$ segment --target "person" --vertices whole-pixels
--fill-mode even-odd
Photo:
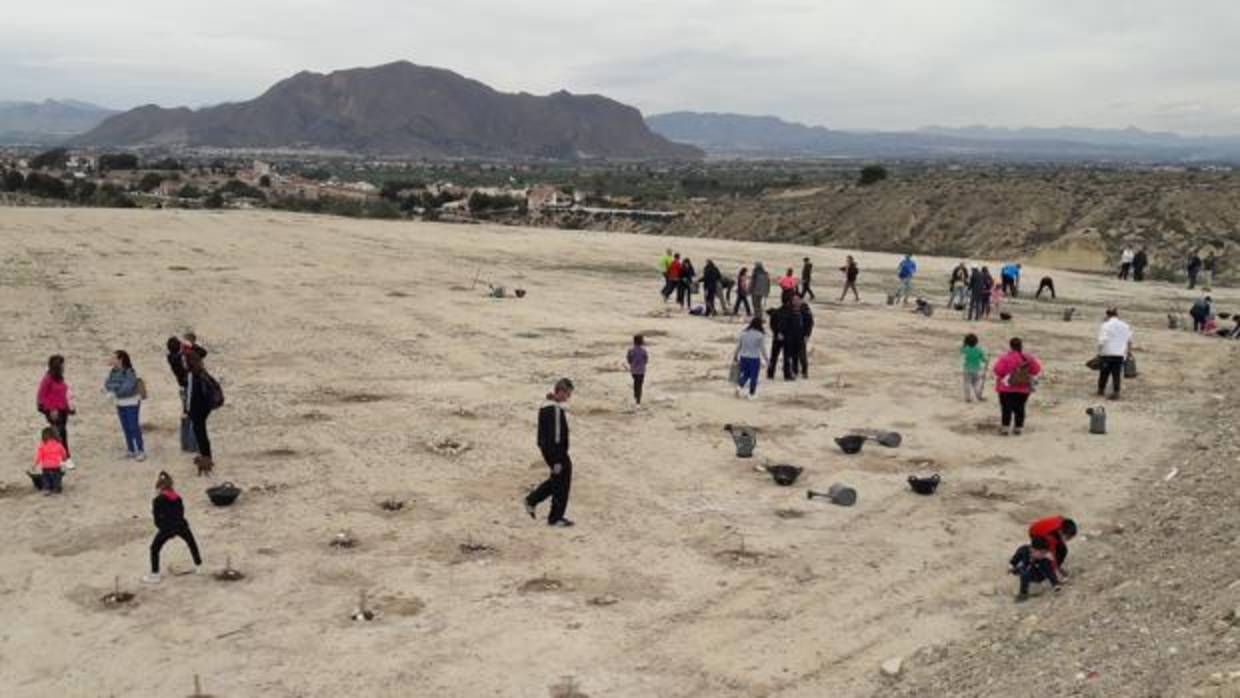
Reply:
[[[710,316],[719,314],[716,308],[716,301],[719,291],[722,278],[722,274],[712,260],[708,259],[704,268],[702,280],[705,293],[705,315]]]
[[[802,379],[808,379],[808,348],[814,326],[814,317],[809,303],[800,295],[794,294],[792,299],[794,311],[799,313],[800,320],[801,338],[794,346],[795,352],[793,370],[794,374],[799,374]]]
[[[732,292],[736,282],[730,277],[721,275],[720,284],[721,293],[720,296],[722,311],[726,314],[732,302]]]
[[[1120,268],[1118,276],[1119,280],[1128,280],[1130,272],[1135,256],[1133,250],[1126,245],[1121,252],[1120,263]]]
[[[48,358],[48,369],[41,381],[37,393],[37,409],[46,419],[49,425],[57,429],[57,436],[66,453],[64,468],[70,470],[75,468],[70,449],[68,434],[68,420],[76,411],[73,405],[72,392],[65,380],[65,358],[61,355],[54,355]]]
[[[146,460],[140,422],[140,407],[142,400],[142,387],[128,353],[122,350],[116,350],[112,358],[112,367],[105,381],[104,392],[110,395],[117,408],[118,415],[126,445],[126,457],[140,462]]]
[[[1148,256],[1144,248],[1140,248],[1136,253],[1133,259],[1133,281],[1140,282],[1144,281],[1145,271],[1149,264]]]
[[[192,353],[197,354],[200,358],[205,359],[208,354],[207,350],[198,343],[197,335],[193,332],[187,332],[184,336],[184,346],[186,353]]]
[[[1031,542],[1041,541],[1054,563],[1055,570],[1060,577],[1066,579],[1068,575],[1063,566],[1068,555],[1068,549],[1067,542],[1073,539],[1077,534],[1077,523],[1072,519],[1059,515],[1038,519],[1030,525],[1028,532]]]
[[[166,345],[167,351],[166,360],[177,384],[183,415],[187,415],[188,411],[185,403],[188,372],[186,365],[186,353],[191,350],[190,345],[174,335],[168,339]],[[180,434],[181,450],[186,453],[197,453],[198,448],[193,435],[192,425],[188,417],[182,416],[180,423]]]
[[[1011,573],[1019,577],[1019,589],[1016,601],[1020,603],[1028,600],[1031,583],[1050,582],[1052,591],[1057,592],[1063,587],[1055,566],[1053,554],[1047,547],[1046,541],[1038,537],[1029,543],[1019,547],[1009,561]]]
[[[1023,344],[1021,338],[1011,338],[1010,343],[1010,351],[997,360],[993,368],[1001,409],[1001,435],[1021,435],[1025,422],[1027,401],[1034,388],[1034,381],[1043,368],[1035,356],[1023,352]]]
[[[208,373],[201,357],[196,353],[192,352],[186,355],[188,372],[186,394],[186,411],[183,416],[188,417],[191,423],[199,455],[195,457],[194,462],[202,472],[209,472],[214,465],[212,448],[207,428],[207,420],[211,413],[223,403],[223,397],[218,382]]]
[[[906,254],[898,265],[897,272],[897,276],[899,283],[896,291],[893,295],[894,300],[902,300],[903,304],[907,304],[912,294],[912,285],[913,279],[917,271],[917,265],[911,254]]]
[[[969,269],[963,261],[953,269],[949,284],[949,297],[948,308],[964,309],[970,275],[969,274]]]
[[[570,527],[575,524],[565,517],[571,488],[572,462],[569,453],[569,428],[564,405],[573,395],[574,385],[569,378],[561,378],[555,385],[538,414],[537,443],[545,463],[550,469],[549,477],[528,494],[524,501],[525,510],[531,518],[536,518],[536,507],[549,497],[552,501],[547,523],[554,527]]]
[[[1006,297],[1016,298],[1018,294],[1019,278],[1021,271],[1021,265],[1014,263],[1008,263],[1001,268],[1001,285],[1003,293]]]
[[[794,274],[793,268],[788,267],[784,276],[778,279],[777,284],[780,288],[782,292],[795,292],[799,284],[798,280]]]
[[[796,367],[798,363],[797,349],[804,340],[804,335],[798,297],[793,292],[783,292],[781,307],[768,311],[771,317],[770,323],[773,335],[772,346],[767,372],[768,380],[774,380],[776,367],[780,363],[781,353],[783,359],[782,364],[783,376],[786,381],[793,381],[796,377]]]
[[[969,333],[964,338],[960,353],[962,361],[963,388],[966,402],[979,401],[984,401],[984,393],[985,373],[989,365],[988,358],[985,352],[979,345],[979,339],[976,334]]]
[[[684,289],[681,283],[682,263],[678,252],[674,254],[672,263],[669,267],[667,280],[668,286],[664,289],[669,292],[665,299],[674,291],[678,305],[683,306],[684,302]]]
[[[1191,290],[1195,288],[1197,283],[1197,279],[1202,266],[1202,261],[1197,252],[1193,252],[1188,261],[1186,270],[1188,277],[1188,289]]]
[[[769,274],[765,269],[761,262],[755,262],[751,277],[751,289],[750,293],[753,301],[753,315],[756,317],[762,317],[764,307],[770,292],[771,282]]]
[[[811,287],[812,279],[813,265],[809,257],[804,257],[801,275],[800,295],[804,298],[808,296],[808,300],[812,300],[816,298]]]
[[[684,291],[684,302],[683,306],[687,312],[692,309],[692,298],[694,291],[694,287],[696,271],[690,259],[686,257],[682,260],[680,274],[680,284]]]
[[[157,493],[152,502],[152,513],[157,532],[150,545],[150,573],[143,576],[142,581],[148,584],[157,584],[161,582],[160,565],[161,548],[172,538],[181,538],[189,549],[194,565],[193,573],[197,575],[203,562],[197,543],[186,519],[183,500],[173,487],[173,479],[167,472],[161,471],[157,477],[156,486]]]
[[[859,302],[859,296],[856,285],[859,274],[859,268],[853,257],[847,256],[845,265],[839,269],[845,274],[845,282],[839,301],[843,302],[846,297],[847,293],[851,290],[854,296],[855,302]]]
[[[996,314],[1002,313],[1002,307],[1006,298],[1003,285],[992,285],[985,310],[986,317],[989,317],[992,312]]]
[[[738,398],[744,394],[744,388],[748,385],[748,399],[755,399],[757,387],[762,365],[771,363],[766,348],[762,317],[754,317],[739,337],[732,361],[739,364],[738,381],[736,392]]]
[[[751,289],[751,282],[748,267],[741,267],[738,273],[736,281],[736,300],[732,312],[733,315],[737,315],[742,304],[745,308],[747,316],[753,315],[753,309],[749,301]]]
[[[1097,396],[1104,396],[1108,378],[1113,378],[1111,400],[1119,400],[1124,363],[1131,349],[1132,330],[1127,323],[1120,319],[1117,308],[1111,307],[1105,311],[1105,319],[1100,327],[1098,341],[1098,355],[1101,361],[1097,390]]]
[[[658,264],[663,280],[663,286],[661,290],[661,294],[665,303],[669,298],[674,287],[669,278],[669,272],[674,258],[672,248],[667,248],[664,255],[660,258]]]
[[[974,267],[969,280],[969,305],[967,315],[967,321],[980,321],[984,315],[984,311],[989,297],[989,291],[986,287],[985,278],[980,268]]]
[[[36,451],[34,459],[34,465],[41,477],[43,495],[48,496],[54,493],[62,493],[63,465],[68,456],[55,427],[49,426],[43,428],[41,435],[41,442]]]
[[[992,310],[992,302],[996,285],[993,277],[988,267],[983,266],[982,270],[984,293],[982,300],[982,315],[986,318],[990,317]]]
[[[644,346],[644,335],[638,334],[633,337],[633,344],[626,354],[626,362],[632,377],[634,401],[637,406],[641,406],[643,387],[648,361],[648,354]]]
[[[1206,296],[1194,303],[1190,308],[1189,313],[1194,322],[1194,332],[1204,332],[1209,318],[1213,312],[1212,307],[1212,297]]]
[[[1212,290],[1214,278],[1217,270],[1217,258],[1213,250],[1211,250],[1204,261],[1202,270],[1204,273],[1203,287],[1207,292]]]
[[[1056,292],[1053,278],[1049,276],[1044,276],[1041,280],[1036,294],[1035,295],[1035,299],[1039,299],[1044,291],[1048,290],[1053,301],[1056,299]]]

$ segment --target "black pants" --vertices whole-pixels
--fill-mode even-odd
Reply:
[[[715,305],[717,294],[717,290],[708,286],[705,291],[705,315],[709,316],[718,314]]]
[[[1103,395],[1109,378],[1113,378],[1113,394],[1117,396],[1120,392],[1123,369],[1125,358],[1121,356],[1102,356],[1097,389],[1098,395]]]
[[[1120,269],[1118,278],[1122,280],[1128,280],[1131,267],[1131,263],[1122,263]]]
[[[970,299],[967,319],[971,321],[979,321],[983,318],[987,297],[983,294],[973,294]]]
[[[70,457],[69,437],[67,427],[69,416],[68,411],[59,411],[56,418],[53,418],[50,411],[42,411],[49,425],[56,428],[58,432],[59,438],[66,451],[66,456]]]
[[[1142,282],[1144,279],[1145,266],[1133,266],[1133,280],[1137,282]]]
[[[1034,297],[1039,299],[1044,290],[1049,290],[1052,299],[1056,299],[1056,293],[1054,284],[1052,279],[1045,278],[1041,280],[1037,293]]]
[[[59,468],[45,469],[41,470],[42,486],[44,491],[58,493],[62,492],[63,469]]]
[[[1029,395],[1025,393],[1009,392],[999,392],[1001,411],[1001,422],[1004,427],[1012,425],[1014,419],[1016,429],[1022,429],[1025,423],[1026,407]]]
[[[794,373],[799,373],[802,378],[808,378],[808,370],[807,353],[808,337],[797,343],[794,369]]]
[[[784,380],[793,380],[795,377],[795,352],[786,340],[774,339],[772,345],[772,349],[770,359],[768,366],[768,379],[774,379],[775,376],[776,366],[780,364],[781,354],[783,359],[782,365]]]
[[[1054,569],[1049,559],[1037,559],[1024,566],[1020,575],[1020,589],[1019,593],[1023,596],[1028,594],[1031,583],[1040,583],[1048,580],[1054,585],[1058,585],[1058,579],[1054,573]]]
[[[1188,277],[1188,289],[1190,290],[1195,288],[1197,282],[1198,272],[1189,272]]]
[[[683,299],[681,299],[680,293],[678,290],[678,300],[682,300],[683,307],[687,309],[691,309],[692,303],[693,288],[691,283],[683,280],[681,282],[681,288],[683,292]]]
[[[752,306],[749,301],[748,295],[742,292],[738,291],[736,301],[732,313],[733,315],[737,315],[741,306],[744,305],[748,317],[753,314]]]
[[[801,293],[802,297],[807,297],[814,300],[815,296],[811,288],[811,282],[808,280],[804,280],[801,286]]]
[[[669,278],[665,275],[664,279],[665,279],[661,294],[665,300],[669,299],[671,295],[677,286],[677,283]]]
[[[850,290],[851,290],[854,296],[855,300],[859,301],[859,295],[857,291],[855,280],[846,281],[840,298],[840,302],[844,300]]]
[[[561,460],[562,467],[558,475],[553,471],[547,479],[527,495],[526,502],[532,506],[536,506],[548,498],[552,499],[551,509],[548,518],[548,523],[553,524],[563,518],[566,513],[571,486],[572,470],[572,463],[568,454],[564,454]],[[549,467],[553,464],[548,463]]]
[[[1016,297],[1017,290],[1016,287],[1016,282],[1015,278],[1008,276],[1003,276],[1001,285],[1003,293],[1010,297]]]
[[[159,530],[150,546],[150,558],[151,570],[153,574],[158,574],[160,570],[160,552],[165,543],[174,538],[178,537],[185,541],[190,551],[195,566],[202,564],[202,559],[196,542],[188,524],[183,522],[179,527],[167,530]]]
[[[207,420],[209,413],[196,414],[192,412],[190,416],[194,436],[198,446],[198,452],[203,458],[212,459],[212,453],[210,440],[207,428]]]
[[[644,381],[644,374],[632,374],[633,384],[633,392],[635,401],[638,405],[641,403]]]

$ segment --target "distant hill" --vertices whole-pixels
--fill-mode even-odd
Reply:
[[[691,146],[675,144],[649,130],[638,110],[601,96],[560,92],[547,96],[503,93],[447,70],[399,62],[376,67],[352,69],[323,74],[303,72],[280,82],[253,100],[195,110],[145,106],[114,116],[74,142],[79,145],[110,146],[207,146],[233,148],[296,148],[342,150],[349,152],[441,158],[469,157],[518,158],[698,159],[703,153]]]
[[[771,157],[928,158],[1063,161],[1240,162],[1240,137],[1187,137],[1172,133],[1142,131],[1138,129],[1036,128],[1011,129],[976,126],[958,128],[928,127],[912,132],[865,132],[843,131],[792,123],[770,116],[682,112],[655,115],[646,119],[652,130],[672,140],[694,145],[714,156]]]
[[[88,103],[71,100],[49,100],[41,102],[0,102],[0,144],[16,145],[47,145],[59,143],[70,137],[81,134],[94,128],[108,117],[119,112]]]

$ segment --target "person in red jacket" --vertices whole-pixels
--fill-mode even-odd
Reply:
[[[1066,578],[1067,574],[1061,568],[1068,554],[1067,542],[1075,537],[1077,533],[1077,523],[1072,519],[1061,516],[1051,516],[1035,521],[1029,528],[1030,539],[1044,541],[1047,549],[1053,553],[1054,568],[1059,577]]]
[[[68,427],[69,416],[75,414],[71,390],[65,380],[65,358],[60,355],[52,355],[48,361],[48,369],[40,383],[37,393],[37,409],[46,419],[49,425],[56,428],[58,440],[65,449],[66,457],[63,466],[67,471],[75,468],[69,448]]]

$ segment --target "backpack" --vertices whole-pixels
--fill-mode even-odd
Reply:
[[[202,375],[204,386],[211,395],[211,400],[212,410],[221,407],[225,404],[225,397],[222,388],[217,380],[212,376],[204,371]]]
[[[1015,387],[1027,387],[1031,385],[1031,376],[1029,366],[1029,362],[1022,356],[1022,363],[1017,366],[1009,375],[1008,380],[1008,385]]]

